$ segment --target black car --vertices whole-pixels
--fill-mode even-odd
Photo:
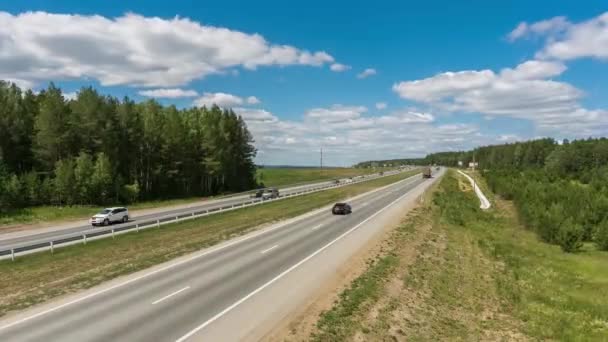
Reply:
[[[251,194],[250,197],[253,198],[261,198],[263,194],[264,190],[265,189],[258,189],[256,192]]]
[[[352,213],[352,209],[350,205],[346,203],[337,203],[333,206],[332,210],[332,214],[337,215],[344,215]]]

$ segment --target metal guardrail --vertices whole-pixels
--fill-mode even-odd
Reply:
[[[134,223],[134,224],[115,227],[108,227],[104,229],[98,229],[89,232],[85,231],[76,233],[71,233],[44,241],[31,242],[26,244],[15,246],[9,249],[0,250],[0,259],[12,258],[13,262],[18,254],[27,254],[39,251],[50,250],[52,254],[55,248],[63,247],[79,243],[86,244],[90,240],[94,240],[102,238],[115,237],[115,235],[133,231],[157,227],[164,225],[211,215],[224,212],[271,202],[334,188],[346,186],[393,175],[412,170],[398,170],[386,172],[382,175],[368,175],[364,178],[360,178],[351,182],[341,182],[337,184],[329,184],[281,195],[277,198],[269,199],[253,199],[240,203],[189,212],[181,214],[174,214]]]

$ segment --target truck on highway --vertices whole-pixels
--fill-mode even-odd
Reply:
[[[426,179],[427,178],[432,178],[432,172],[430,167],[425,167],[427,168],[424,168],[422,173],[422,177]]]

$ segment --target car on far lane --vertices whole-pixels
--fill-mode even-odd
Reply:
[[[251,197],[249,198],[261,198],[264,192],[264,189],[259,189],[257,190],[249,196]]]
[[[112,208],[108,208],[104,209],[96,215],[92,216],[90,220],[90,224],[94,226],[99,225],[108,225],[112,223],[119,222],[126,222],[129,220],[129,216],[128,209],[124,207],[114,207]]]
[[[352,212],[352,208],[349,204],[345,203],[337,203],[333,206],[332,210],[332,214],[337,215],[342,215],[351,214]]]
[[[271,199],[278,198],[279,196],[279,190],[276,188],[266,188],[262,194],[262,199],[266,200],[267,199]]]

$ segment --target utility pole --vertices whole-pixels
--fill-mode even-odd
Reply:
[[[323,167],[323,151],[321,146],[320,151],[320,167],[321,173],[322,175]]]

